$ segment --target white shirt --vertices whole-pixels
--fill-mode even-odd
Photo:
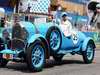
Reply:
[[[71,32],[72,30],[72,25],[70,21],[68,20],[64,21],[62,21],[62,24],[61,22],[60,27],[65,36],[69,36],[73,33]]]
[[[12,23],[8,21],[6,21],[5,26],[5,28],[11,27]]]

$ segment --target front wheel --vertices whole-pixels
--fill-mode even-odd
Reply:
[[[7,65],[8,61],[2,58],[0,58],[0,67],[5,67]]]
[[[94,44],[90,43],[88,43],[86,50],[83,52],[82,53],[84,62],[87,64],[92,63],[92,62],[94,58],[95,51]]]
[[[36,40],[33,44],[31,44],[27,50],[26,55],[27,53],[27,60],[26,58],[28,66],[31,71],[41,71],[43,69],[45,61],[45,51],[46,49],[44,45],[40,40]]]

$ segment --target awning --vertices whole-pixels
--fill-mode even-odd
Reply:
[[[0,0],[0,7],[14,7],[16,3],[17,0]]]
[[[0,7],[3,8],[4,8],[6,14],[13,13],[14,7],[16,3],[16,0],[0,0]]]
[[[0,17],[4,17],[5,13],[5,9],[4,8],[0,8]]]

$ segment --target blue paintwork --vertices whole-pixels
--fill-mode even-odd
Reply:
[[[46,38],[46,34],[49,28],[51,28],[53,26],[57,27],[60,31],[62,36],[62,42],[60,50],[64,51],[65,49],[65,51],[68,50],[72,50],[73,51],[74,50],[75,52],[75,48],[81,48],[80,46],[82,46],[82,48],[83,52],[86,48],[86,46],[89,41],[88,39],[87,41],[87,36],[84,34],[82,33],[84,32],[76,31],[78,39],[78,42],[75,44],[73,43],[72,36],[66,37],[63,35],[63,33],[59,27],[60,26],[53,23],[41,23],[43,24],[36,25],[37,30],[38,29],[40,35],[41,33],[42,37],[43,35],[45,39]],[[92,38],[91,40],[93,40]],[[81,49],[77,49],[79,50]],[[84,44],[83,45],[83,43],[84,43]]]
[[[77,41],[74,40],[73,42],[73,36],[72,35],[67,37],[64,35],[59,26],[59,25],[56,24],[51,22],[49,23],[44,23],[36,25],[33,24],[29,22],[20,22],[18,23],[22,26],[20,27],[24,27],[27,31],[29,34],[29,36],[27,38],[27,45],[28,43],[27,47],[29,47],[30,44],[36,42],[34,41],[40,38],[42,38],[47,42],[47,46],[48,44],[46,37],[47,32],[50,28],[55,26],[56,27],[58,28],[61,33],[61,35],[62,39],[60,40],[62,40],[60,50],[59,48],[59,52],[57,52],[58,54],[62,53],[66,52],[64,53],[70,52],[68,53],[75,51],[75,52],[79,52],[80,50],[85,51],[88,43],[91,39],[94,43],[93,39],[92,39],[89,37],[88,37],[83,33],[79,31],[75,31],[77,35],[76,34],[77,40]],[[53,33],[51,37],[55,36],[54,35]],[[5,51],[2,51],[2,53],[5,53]],[[11,51],[8,52],[7,50],[6,53],[8,53]],[[57,35],[59,35],[58,33]],[[59,37],[57,38],[59,39]],[[59,44],[59,40],[58,41]]]
[[[74,46],[72,42],[71,36],[67,37],[65,37],[62,33],[62,41],[61,50],[65,50],[66,49],[67,50],[73,48]]]
[[[31,43],[36,42],[34,41],[40,38],[40,37],[46,40],[44,36],[40,34],[35,34],[31,36],[28,41],[28,47]]]
[[[65,37],[62,33],[62,44],[61,49],[63,50],[67,49],[65,50],[71,50],[78,47],[82,44],[82,40],[83,42],[86,37],[82,32],[78,31],[77,32],[78,41],[77,44],[74,44],[72,38],[72,36]],[[81,36],[81,37],[80,38],[80,36]]]
[[[87,47],[88,42],[93,39],[89,37],[87,37],[83,43],[82,48],[83,51],[85,51]]]
[[[25,28],[29,34],[29,37],[27,39],[31,38],[33,34],[34,35],[36,32],[36,30],[35,25],[30,22],[26,22],[22,21],[20,22],[19,22],[21,26]]]
[[[16,54],[16,51],[13,51],[9,49],[4,49],[6,50],[0,51],[0,53],[7,54]]]
[[[16,34],[14,31],[15,36],[12,37],[12,32],[13,32],[12,28],[14,27],[8,28],[7,27],[8,32],[10,35],[9,37],[13,43],[11,45],[14,43],[16,43],[14,47],[8,48],[9,46],[7,40],[4,42],[3,47],[5,49],[1,50],[0,51],[0,61],[2,57],[4,59],[9,60],[22,62],[27,60],[27,64],[29,65],[30,69],[38,70],[42,68],[44,66],[45,58],[48,59],[49,59],[49,57],[54,55],[55,53],[55,57],[57,55],[64,55],[68,53],[73,54],[71,55],[78,54],[83,55],[82,51],[83,52],[87,53],[86,54],[85,56],[89,59],[87,60],[92,60],[92,58],[94,54],[94,48],[90,46],[88,45],[89,41],[95,42],[93,40],[93,39],[87,36],[83,33],[79,31],[73,31],[76,33],[73,33],[69,36],[65,36],[61,29],[60,29],[59,25],[58,25],[54,23],[44,23],[36,25],[29,22],[19,22],[18,26],[19,25],[20,25],[18,30],[24,35],[19,34],[19,35],[16,36]],[[4,39],[4,37],[2,35],[2,31],[4,30],[0,30],[0,37]],[[23,45],[21,49],[21,51],[19,45]],[[90,43],[92,44],[92,46],[96,44]],[[39,41],[37,44],[36,41]],[[48,37],[47,35],[48,33]],[[29,49],[29,53],[28,51]],[[20,35],[20,38],[19,36]],[[25,39],[24,37],[25,36]]]

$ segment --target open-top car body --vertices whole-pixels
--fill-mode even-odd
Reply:
[[[95,44],[92,38],[88,37],[86,37],[83,33],[79,31],[75,31],[75,33],[74,33],[69,36],[65,36],[58,24],[52,23],[42,23],[37,25],[33,24],[30,22],[24,22],[22,21],[17,23],[13,25],[9,28],[3,30],[1,39],[4,44],[2,46],[3,46],[1,50],[0,48],[0,64],[1,66],[5,66],[9,60],[19,62],[19,61],[22,62],[22,61],[27,63],[30,70],[33,71],[39,71],[43,68],[47,58],[48,60],[50,56],[53,56],[54,59],[59,62],[62,60],[63,56],[67,54],[68,53],[73,54],[71,55],[77,54],[82,55],[85,63],[92,63],[94,57],[95,49]],[[7,39],[3,36],[6,35],[3,33],[8,31],[9,35],[10,33],[8,41],[5,40]],[[0,44],[1,45],[1,41]],[[4,38],[6,39],[3,39]]]

